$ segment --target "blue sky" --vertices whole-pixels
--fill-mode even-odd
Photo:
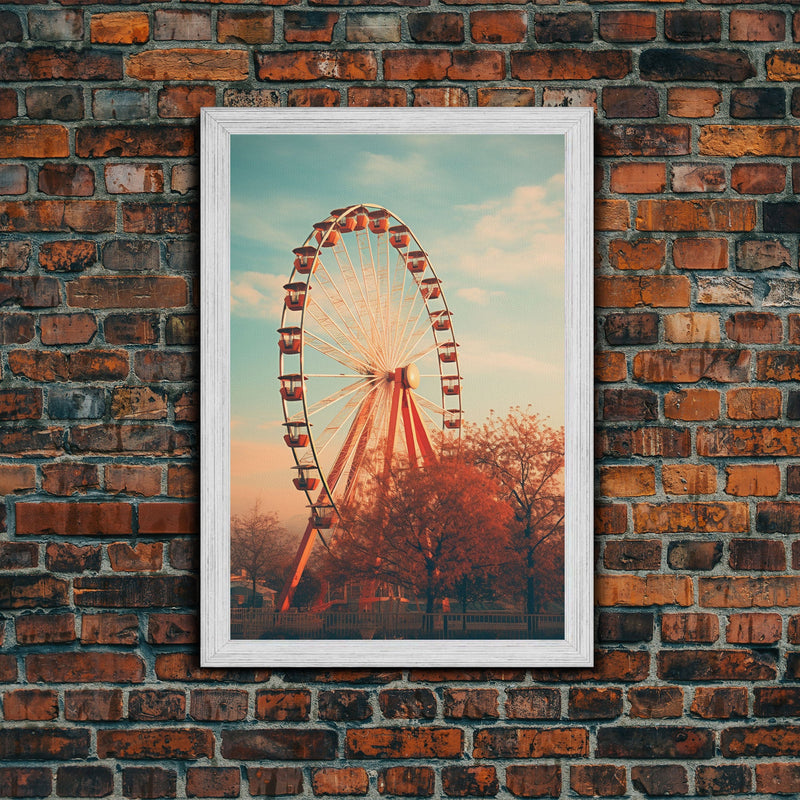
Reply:
[[[292,248],[302,244],[315,222],[324,219],[333,208],[370,202],[385,206],[409,225],[433,263],[452,311],[463,382],[464,420],[481,423],[493,409],[502,415],[513,405],[529,406],[560,426],[564,419],[563,373],[564,145],[562,136],[478,136],[466,135],[375,136],[233,136],[231,142],[231,265],[232,509],[240,512],[260,496],[263,510],[277,509],[283,518],[305,515],[305,497],[290,486],[292,457],[282,442],[282,417],[278,391],[277,329],[286,281],[291,273]]]

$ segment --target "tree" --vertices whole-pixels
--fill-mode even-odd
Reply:
[[[552,428],[537,414],[514,407],[503,419],[493,415],[481,426],[466,427],[465,454],[476,465],[501,485],[503,497],[513,508],[512,549],[516,552],[523,579],[526,613],[535,614],[546,600],[563,598],[564,468],[564,428]]]
[[[251,603],[255,606],[256,584],[259,579],[267,582],[271,579],[280,583],[288,562],[285,538],[287,533],[280,523],[276,514],[260,512],[260,501],[256,501],[248,512],[231,516],[231,570],[245,571],[252,581],[252,592]]]
[[[446,457],[430,465],[414,468],[393,468],[388,476],[375,476],[359,499],[343,510],[342,521],[331,542],[325,577],[332,582],[380,580],[404,589],[411,595],[425,599],[427,614],[433,613],[436,601],[449,596],[470,576],[489,576],[499,571],[505,556],[511,512],[507,504],[498,498],[498,488],[493,479],[458,458]]]

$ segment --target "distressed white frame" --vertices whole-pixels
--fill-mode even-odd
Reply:
[[[245,109],[205,108],[201,113],[201,664],[206,667],[278,667],[301,666],[362,667],[531,667],[592,666],[593,662],[593,338],[593,112],[591,108],[424,108]],[[566,339],[565,638],[560,640],[384,641],[340,640],[233,640],[230,636],[229,546],[230,520],[230,136],[245,134],[341,135],[360,134],[563,134],[566,153],[565,215],[566,219],[565,334]]]

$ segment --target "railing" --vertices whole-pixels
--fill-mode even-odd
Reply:
[[[386,612],[306,612],[300,611],[278,612],[262,609],[238,608],[231,611],[231,636],[235,639],[491,639],[527,639],[564,638],[564,615],[527,614],[497,611],[456,613]]]

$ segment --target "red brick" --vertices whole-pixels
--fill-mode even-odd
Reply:
[[[613,192],[640,194],[658,193],[664,190],[666,183],[665,164],[653,163],[626,163],[612,165],[610,187]]]
[[[146,42],[149,37],[149,21],[147,13],[139,12],[114,12],[110,13],[92,14],[90,25],[90,38],[92,42],[107,44],[140,44]]]
[[[289,754],[293,760],[328,760],[334,758],[336,751],[336,735],[334,731],[318,729],[282,729],[248,728],[239,730],[231,729],[223,730],[221,752],[224,758],[243,760],[270,760],[284,758]],[[350,730],[347,735],[364,732]]]
[[[87,683],[95,681],[109,683],[140,683],[144,680],[145,670],[144,663],[138,655],[121,653],[91,651],[93,652],[61,652],[56,660],[49,654],[35,654],[26,656],[26,666],[28,679],[33,682],[68,683]]]
[[[156,675],[159,679],[167,681],[214,681],[259,682],[268,680],[271,673],[267,670],[204,669],[199,666],[199,654],[196,649],[191,652],[174,652],[161,654],[156,657],[155,669]],[[171,627],[166,630],[166,637],[170,639]],[[180,643],[184,640],[185,636],[180,636],[176,643]]]
[[[69,543],[49,543],[46,550],[46,563],[49,570],[57,572],[81,572],[89,570],[99,571],[101,562],[101,546],[78,547]]]
[[[776,388],[743,388],[729,390],[726,395],[727,413],[729,418],[740,420],[767,419],[776,419],[780,417],[781,411],[781,391]]]
[[[197,728],[152,728],[145,729],[105,729],[97,731],[97,750],[99,758],[146,759],[194,759],[214,756],[214,738],[211,731]]]
[[[60,125],[15,125],[0,127],[0,150],[5,158],[52,158],[65,157],[69,155],[68,133],[66,128]]]
[[[732,608],[761,607],[766,609],[772,606],[789,607],[800,604],[800,581],[794,576],[765,576],[763,577],[734,577],[700,578],[698,602],[701,606],[713,608],[727,607]]]
[[[130,233],[161,234],[166,233],[192,233],[197,229],[198,221],[198,210],[193,204],[185,203],[135,203],[129,202],[122,206],[123,220],[123,231]]]
[[[311,702],[311,694],[306,690],[298,691],[262,690],[256,694],[256,718],[278,721],[301,721],[308,720]]]
[[[117,543],[109,544],[107,550],[113,571],[135,572],[144,571],[157,571],[161,569],[162,563],[162,553],[163,545],[159,543],[151,543],[139,542],[134,546],[124,543]]]
[[[41,335],[42,343],[46,345],[81,344],[86,344],[92,341],[97,331],[97,324],[95,319],[91,314],[85,313],[63,314],[44,315],[40,317]]]
[[[791,256],[786,246],[780,240],[750,240],[737,243],[736,259],[738,268],[745,271],[760,271],[773,268],[788,269],[791,261]]]
[[[748,716],[748,710],[747,689],[734,687],[700,687],[695,690],[694,697],[691,707],[691,713],[704,719],[720,719],[743,718]]]
[[[498,706],[498,693],[496,689],[469,689],[448,688],[444,689],[444,717],[452,719],[478,719],[495,718],[499,717]]]
[[[621,690],[617,688],[602,687],[604,688],[584,687],[582,688],[570,688],[569,693],[568,708],[569,718],[573,720],[578,719],[584,720],[593,719],[612,719],[618,717],[622,712],[623,699]]]
[[[473,766],[447,766],[442,768],[442,782],[444,791],[447,796],[465,797],[470,796],[494,797],[499,789],[495,766],[475,765]]]
[[[109,464],[104,467],[105,487],[107,492],[115,494],[119,493],[129,495],[152,496],[160,494],[161,482],[161,468],[157,466],[138,466]]]
[[[256,75],[259,80],[272,81],[299,81],[323,79],[348,80],[374,80],[377,76],[377,62],[373,52],[356,50],[342,51],[321,51],[303,50],[256,54]],[[392,79],[389,74],[385,73],[386,79]],[[245,55],[245,51],[235,51]]]
[[[303,789],[303,774],[300,769],[292,767],[267,767],[261,768],[247,767],[247,773],[250,792],[254,796],[263,795],[275,796],[282,795],[296,795],[301,793]]]
[[[655,494],[655,474],[653,466],[625,465],[600,467],[600,494],[609,497],[633,497]]]
[[[308,88],[306,89],[290,89],[287,94],[287,106],[292,107],[335,107],[340,105],[341,96],[339,92],[335,90],[326,88]]]
[[[658,570],[661,564],[661,556],[662,550],[660,540],[623,539],[608,541],[603,554],[603,563],[607,570]]]
[[[255,44],[272,43],[274,36],[274,19],[273,12],[261,10],[255,11],[219,10],[217,20],[217,42],[222,43],[234,43]]]
[[[760,427],[749,426],[745,428],[729,427],[721,427],[714,428],[699,428],[697,434],[697,453],[701,456],[724,456],[728,455],[745,456],[800,455],[800,438],[797,431],[792,428]]]
[[[719,90],[712,88],[701,88],[673,87],[668,89],[668,113],[672,116],[686,118],[705,118],[714,116],[718,106],[722,100],[722,95]]]
[[[726,633],[726,640],[733,644],[751,644],[755,645],[772,644],[777,642],[781,639],[782,623],[781,617],[777,614],[731,614],[728,620],[728,625]]]
[[[0,202],[0,224],[6,232],[20,231],[96,233],[106,231],[113,231],[115,227],[116,203],[110,201],[90,200],[32,200],[30,201],[10,201]]]
[[[99,644],[130,645],[138,643],[138,619],[134,614],[103,613],[99,614],[84,614],[81,619],[81,643],[86,644]]]
[[[501,107],[509,107],[532,106],[536,105],[535,98],[535,90],[531,88],[515,88],[511,89],[501,88],[494,88],[490,89],[478,89],[478,106]]]
[[[590,765],[583,764],[570,766],[570,786],[573,792],[580,796],[599,797],[612,797],[625,795],[627,787],[626,771],[624,766],[604,765]]]
[[[639,200],[635,227],[639,230],[656,231],[746,231],[753,230],[756,223],[755,204],[750,201],[721,199],[717,200],[700,199],[696,200]]]
[[[81,277],[69,282],[67,286],[67,304],[73,307],[96,308],[163,308],[185,306],[189,297],[185,278],[171,276],[99,277]]]
[[[66,462],[58,463],[43,464],[41,468],[42,472],[42,489],[49,494],[66,496],[99,488],[97,465]]]
[[[635,687],[629,690],[628,697],[630,704],[630,716],[640,718],[651,719],[677,717],[681,717],[683,713],[683,690],[679,687]]]
[[[678,193],[703,192],[716,192],[723,191],[726,187],[725,169],[721,166],[712,164],[680,163],[671,165],[671,183],[672,191]]]
[[[364,87],[349,87],[347,95],[347,105],[355,107],[401,107],[406,105],[406,90],[402,88]]]
[[[39,721],[56,719],[58,715],[58,693],[52,690],[28,689],[19,689],[6,692],[3,696],[3,714],[5,720],[23,721]]]
[[[697,792],[704,795],[722,795],[746,793],[750,791],[752,780],[752,771],[749,766],[742,764],[724,764],[717,766],[699,766],[696,771],[695,783]]]
[[[704,379],[726,382],[741,382],[749,379],[750,354],[737,350],[715,349],[685,349],[681,350],[670,350],[648,351],[636,354],[633,361],[633,372],[636,379],[650,382],[691,383]]]
[[[796,725],[753,725],[748,727],[733,727],[722,730],[720,738],[720,750],[725,758],[737,758],[743,756],[796,756],[800,747],[800,728]]]
[[[465,89],[458,87],[420,87],[412,89],[413,95],[413,105],[424,107],[428,106],[443,107],[461,107],[469,105],[468,96]]]
[[[521,689],[507,689],[506,714],[509,719],[559,719],[561,710],[560,695],[558,691],[550,688],[521,688]]]
[[[506,781],[508,790],[517,797],[560,797],[562,788],[560,765],[532,764],[530,765],[509,765],[506,769]]]
[[[125,797],[154,799],[159,798],[172,798],[176,797],[177,781],[177,773],[173,770],[168,770],[157,767],[124,767],[122,771],[122,789]]]
[[[572,727],[564,728],[532,728],[497,727],[475,730],[473,758],[535,758],[565,756],[588,756],[588,732],[583,728]]]
[[[186,775],[186,792],[188,797],[211,797],[216,798],[239,797],[240,791],[240,770],[235,767],[188,767]]]
[[[474,42],[482,44],[515,43],[525,41],[527,30],[527,18],[524,11],[511,10],[503,11],[474,11],[469,13],[471,38]]]
[[[229,722],[242,720],[247,716],[248,694],[244,690],[224,689],[193,689],[191,693],[190,708],[190,716],[196,720],[205,721],[225,721]]]
[[[80,128],[76,131],[76,155],[85,158],[94,158],[112,155],[118,157],[188,156],[196,153],[196,135],[193,128],[185,126],[168,126],[164,124],[155,126],[137,125],[118,125],[92,126]]]
[[[511,53],[511,75],[518,80],[589,80],[599,78],[620,79],[628,75],[631,69],[630,53],[626,51],[589,51],[566,48],[528,52],[516,51]]]
[[[608,308],[631,308],[643,305],[654,307],[688,307],[690,300],[690,283],[686,276],[654,276],[598,277],[595,282],[597,306]]]
[[[43,164],[39,171],[38,184],[39,191],[45,194],[59,196],[91,196],[95,189],[95,180],[94,173],[91,168],[85,165],[63,164],[51,164]]]
[[[64,713],[65,719],[73,721],[115,721],[122,718],[122,691],[118,689],[88,689],[84,690],[65,690],[64,695]]]
[[[693,532],[697,533],[732,532],[746,532],[749,524],[747,504],[739,502],[688,502],[668,504],[638,503],[633,505],[634,530],[639,533]]]
[[[463,731],[449,728],[425,727],[423,728],[375,728],[349,729],[346,734],[346,752],[348,758],[454,758],[462,755],[463,743]]]
[[[148,502],[139,504],[139,535],[194,533],[198,531],[198,506],[194,503],[165,502],[157,503]]]
[[[596,127],[597,156],[655,156],[684,155],[690,152],[689,125],[635,124],[614,124]]]
[[[736,496],[775,496],[780,492],[781,479],[779,466],[772,464],[757,464],[745,465],[737,464],[726,466],[726,480],[725,493]]]
[[[783,41],[785,37],[785,14],[781,11],[766,11],[732,10],[730,17],[730,41]]]
[[[702,239],[677,239],[673,246],[673,262],[678,269],[726,269],[728,265],[728,242],[723,239]]]
[[[346,767],[344,768],[321,768],[312,770],[312,787],[315,795],[365,795],[369,787],[369,777],[367,771],[362,768],[354,767]]]
[[[731,171],[731,187],[740,194],[767,194],[783,192],[786,184],[786,171],[783,164],[766,164],[735,164]]]
[[[729,338],[735,341],[743,343],[766,344],[775,344],[781,342],[783,334],[781,319],[774,314],[753,312],[735,312],[726,321],[726,331]]]
[[[192,644],[198,642],[198,623],[196,615],[169,613],[153,613],[149,615],[148,630],[148,641],[154,644]]]
[[[721,37],[721,17],[719,11],[701,11],[667,10],[665,14],[665,37],[669,40],[679,42],[708,42],[719,41]]]
[[[602,200],[596,199],[594,205],[595,230],[600,231],[625,231],[629,229],[630,213],[629,201],[620,199]]]
[[[659,104],[658,93],[654,88],[635,86],[613,87],[609,86],[603,90],[603,108],[607,119],[621,118],[653,118],[659,116]]]
[[[631,780],[633,787],[648,796],[671,796],[688,794],[688,781],[686,769],[682,766],[674,764],[666,765],[638,765],[631,768]]]
[[[107,502],[102,503],[86,502],[43,502],[29,503],[17,502],[16,507],[17,533],[21,535],[38,535],[42,534],[94,536],[99,535],[122,535],[131,533],[132,511],[130,504]]]
[[[112,394],[111,415],[117,419],[136,419],[140,420],[157,419],[164,419],[167,415],[167,400],[166,395],[163,391],[155,390],[145,387],[134,386],[114,389]]]
[[[594,358],[595,364],[594,368],[595,380],[601,382],[613,382],[625,380],[627,376],[627,367],[625,354],[618,352],[596,353]]]
[[[738,570],[783,572],[786,568],[786,558],[784,544],[780,541],[776,541],[756,539],[733,539],[730,544],[730,556],[729,563],[732,568]]]
[[[106,341],[110,344],[154,344],[158,341],[159,335],[158,317],[153,314],[109,314],[105,319],[103,325]]]
[[[169,86],[159,90],[157,102],[158,116],[164,118],[195,118],[199,115],[201,107],[216,105],[216,89],[212,86],[182,86]],[[151,191],[161,191],[161,189],[154,189]]]
[[[596,578],[596,603],[601,606],[691,605],[693,601],[693,589],[690,577],[654,574],[643,576],[621,575],[603,575]]]
[[[42,390],[37,388],[20,388],[18,389],[0,390],[0,420],[40,419],[42,415]]]

